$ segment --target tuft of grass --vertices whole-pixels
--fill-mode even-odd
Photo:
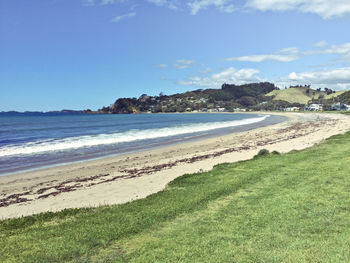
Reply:
[[[47,213],[23,218],[0,221],[0,262],[253,262],[350,262],[350,133],[332,137],[323,143],[306,150],[283,154],[269,154],[267,158],[256,158],[252,160],[215,166],[211,171],[185,175],[172,181],[167,189],[144,199],[120,205],[86,209],[69,209],[56,213]]]

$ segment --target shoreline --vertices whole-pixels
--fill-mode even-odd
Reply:
[[[248,113],[250,115],[256,115],[256,117],[264,116],[268,116],[267,119],[247,124],[241,124],[236,126],[213,129],[209,129],[204,132],[184,133],[185,138],[178,138],[174,135],[172,139],[165,141],[151,142],[149,141],[145,144],[135,145],[128,148],[119,149],[119,152],[114,151],[104,155],[102,149],[94,155],[89,157],[81,156],[75,157],[74,160],[68,160],[67,158],[58,160],[48,160],[48,163],[42,165],[43,162],[30,164],[25,168],[23,167],[15,169],[9,169],[4,172],[0,170],[0,177],[5,176],[10,176],[21,173],[33,172],[44,169],[48,169],[87,161],[100,160],[106,158],[115,157],[139,152],[148,151],[169,146],[202,140],[238,132],[244,132],[249,130],[273,125],[286,120],[286,117],[278,116],[280,115],[271,114]],[[232,120],[236,122],[241,120]],[[221,114],[220,112],[215,114]],[[272,119],[269,118],[272,115]]]
[[[350,130],[350,117],[336,114],[271,113],[267,114],[286,116],[288,120],[274,125],[191,142],[186,142],[145,151],[103,158],[27,172],[15,174],[0,176],[0,219],[17,217],[49,211],[57,211],[67,208],[93,207],[103,205],[121,204],[150,195],[164,189],[169,182],[184,174],[210,170],[216,164],[227,162],[233,162],[250,159],[261,149],[265,148],[271,151],[287,152],[293,150],[300,150],[311,146],[333,135],[343,133]]]

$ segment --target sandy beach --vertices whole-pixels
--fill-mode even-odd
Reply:
[[[244,132],[159,148],[146,151],[71,164],[0,177],[0,218],[4,219],[29,215],[49,211],[57,211],[67,208],[93,207],[103,205],[120,204],[144,197],[165,189],[168,183],[177,177],[185,174],[209,170],[216,164],[250,159],[261,149],[265,148],[271,151],[287,152],[307,148],[333,135],[344,133],[350,130],[350,116],[338,114],[296,113],[277,113],[288,117],[287,121],[274,125]]]

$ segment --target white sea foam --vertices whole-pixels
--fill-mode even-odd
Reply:
[[[104,134],[83,136],[60,139],[55,139],[32,142],[21,145],[11,145],[0,148],[0,157],[19,155],[38,154],[47,152],[60,151],[103,145],[108,145],[129,142],[140,140],[153,139],[192,133],[202,132],[215,129],[226,128],[256,123],[264,120],[270,115],[259,115],[259,117],[240,120],[220,122],[199,123],[165,128],[140,130],[132,130],[110,134]]]

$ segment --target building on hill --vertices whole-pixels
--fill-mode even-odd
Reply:
[[[333,104],[331,108],[332,110],[339,111],[350,111],[350,105],[345,104],[341,102],[339,102],[334,104]]]
[[[323,106],[320,104],[310,104],[312,105],[308,105],[305,107],[305,111],[321,111],[323,110]]]
[[[246,109],[244,108],[236,108],[232,110],[235,112],[246,112]]]
[[[291,112],[300,111],[300,108],[298,107],[289,107],[285,108],[280,108],[280,112],[281,111]]]
[[[217,108],[219,112],[227,112],[226,108],[218,107],[220,108]]]

